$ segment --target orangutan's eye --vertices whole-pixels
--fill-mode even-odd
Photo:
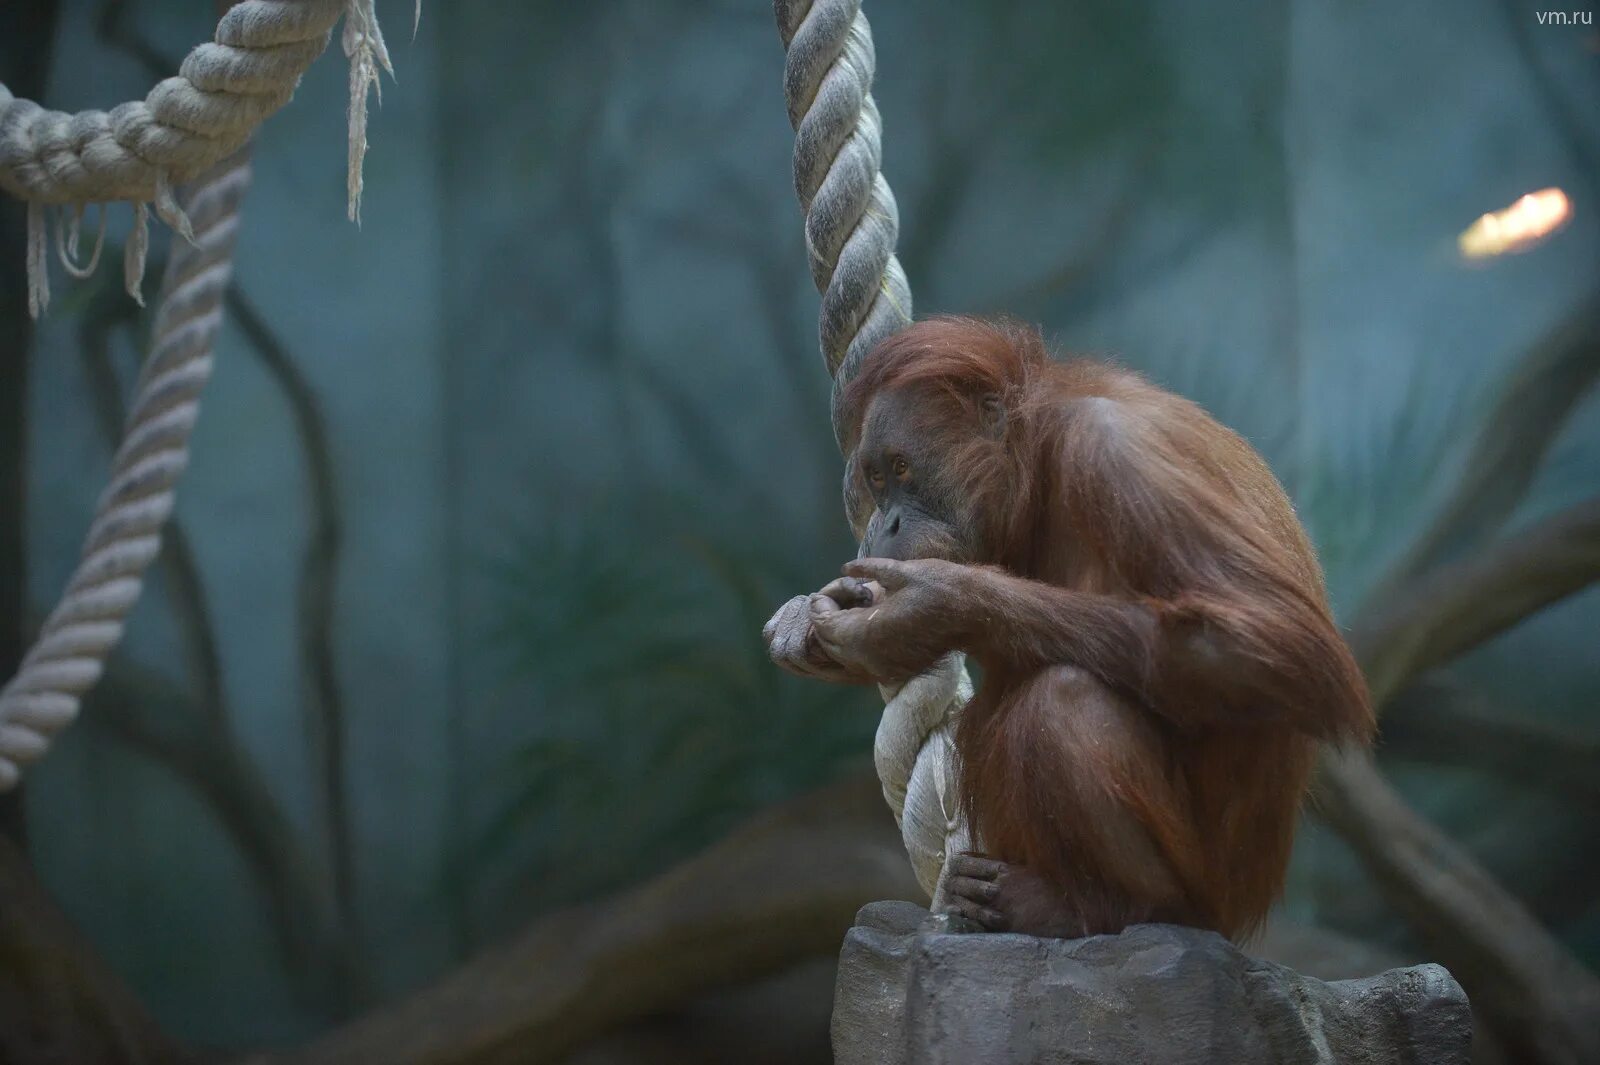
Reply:
[[[910,471],[909,463],[903,458],[898,458],[894,461],[893,468],[895,476],[903,482],[909,477]]]
[[[884,486],[885,482],[885,478],[882,472],[875,467],[868,470],[868,480],[874,490],[881,490]]]

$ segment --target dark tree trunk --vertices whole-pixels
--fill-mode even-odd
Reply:
[[[190,1060],[184,1050],[170,1040],[49,899],[32,874],[26,859],[7,841],[0,838],[0,1061],[12,1065],[135,1065],[140,1062],[179,1065]]]
[[[66,1062],[99,1065],[184,1061],[180,1048],[169,1041],[121,983],[97,958],[40,887],[22,850],[23,819],[19,792],[0,797],[0,1061],[25,1065]],[[25,563],[28,369],[34,330],[27,312],[25,271],[26,217],[22,205],[0,193],[0,682],[11,677],[29,638]],[[58,12],[58,0],[0,1],[0,79],[16,96],[38,99],[44,92]]]
[[[27,588],[25,562],[28,365],[33,328],[27,312],[24,261],[26,242],[25,208],[0,194],[0,677],[9,678],[26,647]],[[24,3],[0,3],[0,79],[16,96],[38,99],[46,84],[58,11],[58,0],[30,0]],[[21,791],[0,797],[0,833],[20,842],[25,838]]]

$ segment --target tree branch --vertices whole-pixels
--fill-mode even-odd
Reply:
[[[1558,429],[1600,370],[1595,299],[1590,299],[1539,345],[1519,370],[1476,441],[1463,476],[1439,515],[1374,596],[1353,629],[1351,641],[1380,708],[1421,673],[1465,652],[1600,578],[1600,497],[1572,507],[1472,556],[1447,562],[1459,549],[1498,529],[1521,501]],[[1464,851],[1402,801],[1365,752],[1333,752],[1324,757],[1319,775],[1318,810],[1358,852],[1386,896],[1469,990],[1475,1008],[1507,1045],[1530,1060],[1573,1064],[1600,1058],[1600,983],[1531,914]]]
[[[1409,808],[1381,775],[1367,752],[1331,751],[1322,757],[1315,808],[1355,849],[1386,895],[1467,989],[1475,1007],[1506,1045],[1529,1060],[1556,1065],[1577,1065],[1600,1057],[1600,984],[1510,893],[1438,828]],[[1537,524],[1482,555],[1437,568],[1354,628],[1351,641],[1380,708],[1415,676],[1475,646],[1600,577],[1600,497]]]
[[[27,242],[26,207],[8,197],[0,196],[0,678],[10,678],[28,647],[27,524],[29,365],[33,350],[34,328],[24,300],[28,287],[25,267]],[[0,4],[0,77],[19,97],[36,99],[42,96],[49,71],[59,10],[58,0],[38,0],[29,4]],[[22,786],[0,797],[0,832],[25,845],[27,830]]]
[[[328,839],[327,846],[342,923],[352,950],[359,956],[361,947],[354,867],[354,845],[345,772],[346,717],[334,650],[338,561],[342,544],[342,526],[326,424],[313,390],[270,325],[235,283],[226,293],[226,305],[270,376],[286,397],[300,442],[310,488],[310,536],[303,555],[297,605],[301,661],[306,680],[308,728]],[[105,0],[98,13],[96,31],[101,38],[131,55],[158,78],[177,65],[127,22],[131,7],[125,0]],[[178,544],[175,584],[192,579],[198,589],[198,572],[186,558],[188,545],[180,529],[175,531]],[[357,997],[365,997],[365,979],[350,989]],[[218,0],[217,9],[222,14],[238,0]],[[354,978],[362,967],[348,969]]]
[[[133,1065],[150,1062],[178,1064],[192,1059],[164,1034],[115,973],[106,966],[44,892],[21,853],[10,842],[0,838],[0,1059],[11,1065]]]
[[[256,1065],[498,1065],[555,1063],[600,1033],[675,1005],[703,991],[775,973],[803,958],[833,954],[859,906],[876,898],[920,897],[875,777],[863,773],[760,815],[725,839],[666,873],[612,899],[543,917],[508,945],[472,961],[436,985],[353,1023],[300,1050],[265,1056]]]
[[[1459,477],[1430,526],[1386,576],[1369,600],[1378,604],[1396,601],[1418,577],[1455,557],[1462,549],[1481,543],[1497,532],[1521,502],[1559,432],[1600,375],[1600,293],[1582,301],[1534,346],[1515,368],[1465,454]]]
[[[337,572],[342,546],[342,523],[328,431],[317,397],[280,338],[236,283],[226,293],[226,307],[288,402],[300,444],[310,491],[309,510],[310,534],[303,553],[297,596],[297,613],[301,661],[307,681],[308,715],[327,826],[329,858],[341,920],[355,950],[360,950],[353,839],[346,772],[345,746],[348,723],[335,654],[334,621],[337,615]]]
[[[1600,580],[1600,496],[1537,523],[1482,554],[1436,569],[1354,626],[1350,641],[1366,670],[1375,706],[1385,702],[1414,678],[1510,628],[1540,610]]]
[[[1482,700],[1452,684],[1423,682],[1408,689],[1395,699],[1385,715],[1380,753],[1385,756],[1424,763],[1468,768],[1600,810],[1600,743],[1577,733],[1486,710]]]
[[[812,957],[833,955],[858,906],[880,898],[921,898],[874,775],[864,771],[754,818],[723,840],[672,870],[607,901],[545,916],[505,947],[472,961],[434,986],[323,1037],[308,1047],[252,1059],[250,1065],[356,1065],[377,1060],[389,1065],[541,1065],[560,1061],[597,1036],[649,1016],[659,1016],[708,991],[761,978]],[[1362,976],[1406,962],[1380,948],[1309,926],[1274,919],[1256,950],[1259,955],[1328,980]]]
[[[1591,846],[1579,826],[1554,836],[1544,831],[1530,831],[1526,823],[1509,815],[1464,829],[1464,843],[1472,854],[1483,856],[1481,863],[1486,867],[1515,870],[1514,895],[1546,928],[1560,928],[1595,915],[1597,904],[1594,884],[1600,881],[1600,847]],[[1370,884],[1340,885],[1335,896],[1319,902],[1319,914],[1333,927],[1380,941],[1393,936],[1397,912],[1384,895],[1382,886],[1375,881]]]
[[[1469,856],[1402,801],[1364,752],[1342,752],[1323,758],[1317,794],[1317,810],[1354,847],[1396,908],[1407,918],[1467,990],[1474,1008],[1522,1060],[1579,1065],[1600,1059],[1600,982],[1577,961],[1503,888]]]
[[[206,727],[203,713],[184,692],[124,661],[113,659],[103,680],[89,696],[83,717],[88,728],[101,728],[172,771],[200,794],[240,851],[264,893],[287,968],[309,1003],[324,1009],[341,1001],[350,965],[336,916],[317,869],[302,849],[296,833],[252,759],[234,741]]]

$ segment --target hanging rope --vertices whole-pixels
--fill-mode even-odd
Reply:
[[[44,755],[54,735],[75,718],[82,695],[99,679],[105,659],[120,640],[126,618],[138,598],[144,573],[159,551],[161,531],[173,507],[175,484],[189,462],[189,437],[198,415],[200,394],[211,374],[215,339],[222,323],[222,301],[229,282],[241,201],[251,179],[247,152],[241,151],[201,178],[181,201],[193,224],[193,242],[175,241],[161,289],[148,359],[143,367],[107,488],[102,493],[75,572],[14,677],[0,692],[0,792],[16,784],[22,768]]]
[[[238,150],[262,122],[289,101],[305,70],[326,49],[333,26],[346,15],[343,45],[351,65],[350,91],[349,214],[359,216],[368,88],[376,81],[378,68],[393,72],[371,0],[242,0],[219,20],[214,42],[199,45],[184,59],[177,76],[159,82],[144,99],[123,104],[109,111],[58,112],[15,97],[0,83],[0,189],[30,204],[29,260],[30,308],[36,317],[48,303],[47,257],[34,249],[46,247],[44,206],[124,201],[153,204],[160,218],[187,237],[188,222],[172,197],[173,188]],[[129,257],[130,288],[135,290],[143,269],[143,253]],[[144,246],[130,241],[130,251]]]
[[[942,908],[941,882],[948,856],[972,848],[973,844],[959,801],[954,734],[958,712],[972,697],[973,687],[960,654],[943,659],[935,669],[900,686],[880,689],[886,703],[874,743],[874,762],[885,799],[895,817],[916,879],[932,898],[935,912]]]
[[[870,27],[858,0],[774,0],[775,17],[786,49],[785,92],[790,121],[796,131],[793,180],[805,217],[806,242],[813,278],[821,295],[820,332],[822,355],[835,384],[834,429],[842,444],[837,399],[840,387],[854,377],[866,355],[882,340],[912,322],[910,286],[894,251],[898,235],[898,212],[892,192],[881,172],[881,120],[871,91],[876,62]],[[962,658],[957,654],[904,686],[882,688],[886,705],[875,740],[874,759],[885,798],[894,813],[915,874],[938,910],[942,906],[942,876],[948,855],[974,845],[956,795],[954,720],[973,692]]]
[[[804,211],[807,248],[814,282],[822,295],[820,322],[821,352],[837,387],[853,378],[863,357],[880,341],[911,322],[912,306],[910,287],[894,251],[899,229],[895,198],[881,172],[881,121],[870,90],[875,71],[875,55],[869,23],[860,10],[860,0],[776,0],[774,6],[781,37],[787,49],[784,87],[790,120],[796,132],[793,166],[796,191]]]
[[[176,482],[188,463],[188,443],[210,367],[236,240],[240,200],[251,178],[245,145],[256,126],[289,101],[305,70],[326,49],[334,24],[344,15],[343,49],[350,63],[348,188],[349,216],[359,220],[369,89],[378,84],[378,70],[393,73],[372,0],[240,0],[219,21],[215,41],[192,50],[175,77],[163,80],[144,100],[70,116],[15,97],[0,83],[0,188],[28,202],[29,311],[37,318],[49,301],[46,206],[61,205],[68,212],[57,228],[58,254],[71,276],[86,277],[99,261],[105,226],[104,208],[89,264],[77,262],[83,206],[125,199],[134,203],[134,225],[124,252],[125,284],[138,300],[148,246],[147,203],[186,240],[174,242],[152,335],[152,350],[141,374],[129,419],[76,570],[16,675],[0,692],[0,792],[15,786],[23,768],[44,755],[53,737],[75,717],[82,697],[97,681],[141,590],[143,574],[158,553],[162,528],[173,507]],[[199,176],[183,204],[174,194],[174,183]]]

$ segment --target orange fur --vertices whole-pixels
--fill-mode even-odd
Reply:
[[[983,688],[961,717],[957,737],[963,798],[981,841],[991,856],[1032,869],[1065,897],[1086,931],[1114,931],[1134,921],[1160,919],[1205,926],[1237,938],[1257,929],[1282,886],[1299,811],[1320,741],[1369,740],[1374,724],[1364,681],[1328,610],[1320,566],[1285,494],[1255,450],[1196,406],[1128,372],[1089,361],[1053,362],[1036,331],[1007,322],[936,318],[913,326],[882,344],[839,398],[847,433],[857,433],[872,398],[887,390],[917,387],[934,419],[937,446],[980,519],[986,598],[976,606],[985,621],[962,647],[983,666]],[[989,395],[1001,397],[1007,423],[997,438],[974,436],[969,420],[953,416]]]

